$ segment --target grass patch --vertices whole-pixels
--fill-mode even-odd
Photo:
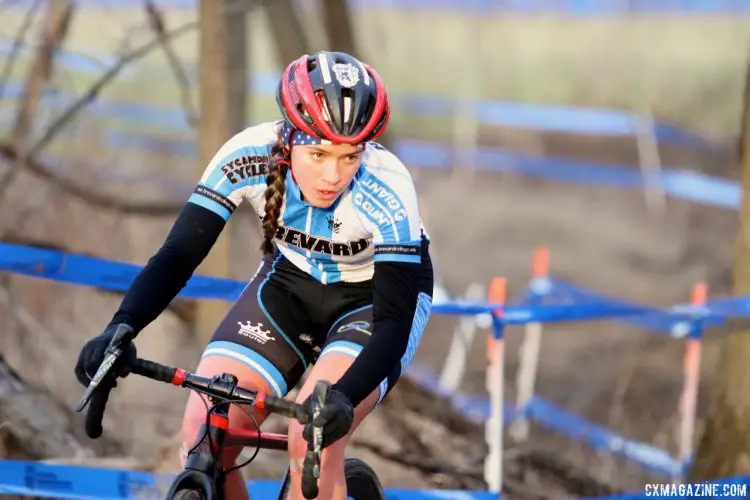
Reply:
[[[661,119],[688,127],[709,136],[724,137],[738,133],[742,83],[750,36],[750,20],[743,18],[671,16],[634,16],[626,18],[594,19],[507,15],[477,15],[417,10],[374,8],[355,11],[356,32],[365,59],[378,68],[393,94],[409,92],[452,98],[463,96],[534,103],[612,107],[635,110],[651,107]],[[119,49],[130,26],[141,25],[135,38],[142,43],[149,35],[140,9],[103,8],[78,10],[66,48],[83,52],[109,54]],[[179,106],[179,94],[163,53],[158,50],[129,69],[126,75],[104,91],[102,99],[117,99],[158,106]],[[278,70],[263,11],[254,11],[249,21],[250,68],[255,74]],[[248,122],[256,122],[276,118],[273,96],[259,93],[250,99]],[[198,39],[195,31],[176,39],[173,46],[194,70]],[[66,69],[57,80],[60,86],[79,93],[96,77]],[[195,19],[194,10],[174,9],[167,11],[170,29]],[[20,21],[20,12],[4,12],[3,34],[10,35]],[[394,115],[394,132],[403,133],[415,126],[412,118],[402,117],[397,109]],[[419,127],[430,134],[442,134],[444,125]],[[22,64],[16,71],[16,78],[23,76]],[[197,103],[195,87],[191,95]]]

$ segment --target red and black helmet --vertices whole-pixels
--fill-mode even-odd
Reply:
[[[338,52],[321,51],[311,55],[305,55],[288,65],[282,77],[277,92],[277,102],[285,120],[304,133],[336,143],[356,144],[376,140],[384,131],[389,119],[389,103],[385,87],[376,71],[349,54]]]

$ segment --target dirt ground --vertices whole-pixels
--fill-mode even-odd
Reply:
[[[669,198],[662,216],[648,212],[642,192],[549,182],[496,173],[479,173],[472,182],[461,185],[444,176],[419,172],[418,177],[428,210],[428,228],[432,237],[440,272],[451,295],[461,294],[474,280],[486,284],[493,275],[508,277],[511,296],[527,283],[531,272],[531,255],[538,245],[548,245],[551,252],[551,274],[591,290],[653,306],[664,306],[687,302],[694,283],[706,280],[713,297],[729,294],[736,213]],[[682,383],[683,342],[611,321],[545,324],[537,390],[538,394],[572,412],[611,427],[627,437],[655,444],[676,454],[677,407]],[[549,154],[574,156],[583,160],[635,164],[638,160],[633,141],[571,137],[544,137],[495,130],[484,135],[495,144]],[[625,489],[639,490],[649,477],[638,466],[589,451],[587,445],[552,437],[548,432],[532,431],[532,445],[554,450],[601,479]],[[710,151],[662,148],[663,163],[689,165],[695,170],[735,179],[733,152],[726,148]],[[417,354],[417,361],[439,371],[446,356],[454,320],[435,315]],[[464,382],[465,391],[480,394],[484,391],[485,344],[482,337],[474,343]],[[507,333],[506,368],[506,395],[513,398],[522,327],[511,327]],[[704,345],[699,409],[705,408],[710,375],[716,359],[718,335],[709,333]]]
[[[530,275],[531,255],[538,245],[550,246],[552,275],[589,289],[649,305],[664,306],[687,301],[693,284],[705,279],[713,296],[728,295],[736,213],[669,199],[661,217],[647,211],[642,192],[534,180],[513,174],[477,173],[474,178],[452,179],[448,173],[414,169],[426,209],[425,220],[433,242],[433,253],[443,286],[454,296],[462,294],[471,283],[487,284],[493,275],[508,277],[510,295],[524,287]],[[609,321],[546,325],[538,383],[538,394],[572,412],[614,428],[625,435],[675,450],[675,418],[681,385],[682,342]],[[67,401],[75,401],[80,390],[71,371],[80,345],[106,323],[120,300],[117,295],[79,287],[11,275],[12,296],[44,325],[44,330],[30,331],[9,317],[1,324],[0,351],[23,376],[50,389]],[[66,246],[73,251],[142,263],[158,248],[172,221],[119,216],[94,209],[46,188],[35,194],[46,200],[35,206],[26,193],[39,182],[22,176],[3,207],[6,216],[15,217],[26,237]],[[124,453],[157,463],[166,471],[176,466],[174,435],[179,427],[184,394],[141,380],[128,380],[113,398],[112,410],[104,432],[117,432],[126,444]],[[552,452],[594,476],[624,490],[640,490],[649,477],[638,466],[591,452],[587,446],[533,427],[529,446]],[[543,152],[623,163],[632,162],[632,151],[627,143],[602,142],[595,144],[581,138],[537,137],[506,131],[485,131],[485,141]],[[192,367],[202,348],[171,313],[163,314],[139,340],[139,349],[155,360]],[[417,354],[415,362],[440,372],[457,318],[434,314]],[[423,487],[436,484],[434,477],[380,460],[362,448],[354,452],[373,461],[387,487]],[[715,152],[665,151],[665,164],[680,156],[700,170],[732,178],[732,151]],[[484,394],[485,343],[480,337],[473,346],[463,387],[469,393]],[[506,395],[512,399],[522,330],[514,326],[507,332]],[[708,337],[704,349],[701,403],[708,396],[707,383],[716,358],[717,337]],[[283,457],[265,457],[253,470],[253,475],[276,477],[283,466]],[[362,439],[381,437],[387,422],[376,416],[358,433]]]

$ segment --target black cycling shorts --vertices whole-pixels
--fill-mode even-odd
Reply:
[[[220,324],[202,356],[221,355],[231,357],[248,365],[261,375],[279,397],[286,395],[299,381],[316,354],[323,356],[331,351],[356,357],[371,338],[372,328],[372,280],[360,282],[341,282],[324,285],[297,267],[277,251],[274,255],[265,255],[257,272]],[[420,294],[409,343],[410,347],[400,365],[380,384],[380,400],[392,388],[413,355],[429,316],[433,286],[432,267],[425,243],[422,251],[425,278],[420,282]]]

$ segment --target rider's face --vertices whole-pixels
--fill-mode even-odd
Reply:
[[[291,155],[291,170],[295,181],[298,185],[306,201],[318,208],[327,208],[333,204],[342,190],[347,187],[356,173],[362,161],[362,148],[353,145],[343,144],[323,144],[319,145],[297,145],[292,148]]]

